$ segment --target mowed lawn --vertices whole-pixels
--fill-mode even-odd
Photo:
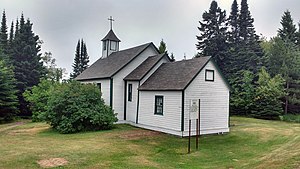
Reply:
[[[0,125],[0,168],[40,168],[39,161],[54,158],[61,158],[68,162],[58,168],[259,168],[263,169],[268,168],[300,168],[300,124],[275,121],[270,121],[247,118],[235,117],[231,117],[231,133],[223,135],[209,135],[200,137],[200,146],[199,150],[195,150],[195,138],[192,139],[192,152],[187,155],[187,149],[188,139],[132,127],[128,125],[118,125],[112,130],[108,131],[90,132],[75,134],[60,134],[53,130],[46,123],[32,123],[28,121]]]

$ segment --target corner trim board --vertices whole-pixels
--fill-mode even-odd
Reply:
[[[110,82],[110,106],[113,110],[113,80],[111,77]]]
[[[181,114],[181,130],[183,133],[184,129],[184,89],[182,92],[182,102],[181,109],[182,107]]]

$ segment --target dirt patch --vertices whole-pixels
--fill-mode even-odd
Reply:
[[[16,127],[22,125],[26,123],[23,122],[18,122],[14,123],[6,127],[0,129],[0,132],[8,130]]]
[[[134,140],[146,137],[157,136],[155,135],[160,135],[160,133],[158,132],[146,130],[131,130],[131,131],[120,133],[120,136],[118,137],[125,139]]]
[[[14,135],[23,135],[21,134],[29,135],[33,135],[43,130],[45,130],[49,128],[48,126],[46,127],[37,127],[26,129],[20,129],[11,131],[7,134]]]
[[[51,159],[41,160],[37,162],[42,168],[50,168],[60,166],[66,165],[69,162],[66,159],[62,158],[49,158]]]

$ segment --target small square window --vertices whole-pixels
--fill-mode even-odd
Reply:
[[[128,101],[130,101],[131,103],[132,99],[132,84],[128,84]]]
[[[205,81],[214,81],[214,70],[210,70],[206,69],[205,72]]]
[[[155,110],[154,114],[159,115],[163,115],[163,96],[155,96]]]
[[[110,41],[110,49],[114,51],[116,50],[117,46],[117,42],[113,41]]]

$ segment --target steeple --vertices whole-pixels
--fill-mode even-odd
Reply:
[[[121,42],[115,34],[112,29],[112,23],[114,20],[111,15],[110,18],[107,19],[110,21],[110,29],[107,35],[101,40],[102,42],[102,58],[106,58],[108,56],[113,52],[119,51],[119,42]]]

